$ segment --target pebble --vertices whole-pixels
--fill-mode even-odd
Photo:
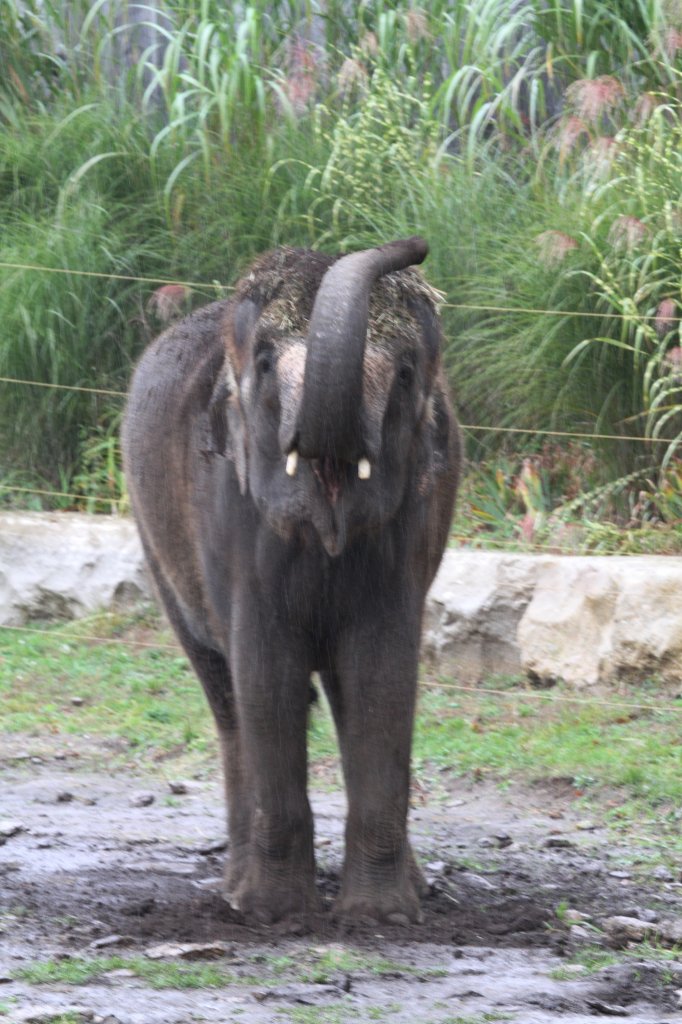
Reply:
[[[130,936],[115,934],[111,934],[95,940],[89,944],[89,948],[93,950],[115,946],[127,946],[134,943],[134,939]]]
[[[175,795],[186,795],[189,790],[188,784],[186,782],[179,780],[169,781],[169,788],[171,793]]]
[[[467,871],[462,874],[462,881],[468,885],[474,888],[485,891],[495,891],[498,887],[482,876]]]
[[[569,935],[571,942],[580,943],[587,941],[593,941],[594,935],[585,928],[580,925],[574,924],[569,928]]]
[[[56,794],[56,803],[68,803],[74,801],[74,794],[68,791],[62,791]]]
[[[133,807],[142,807],[149,806],[155,802],[155,794],[148,792],[140,792],[132,795],[130,799],[130,805]]]
[[[5,839],[12,837],[25,830],[24,825],[20,822],[8,819],[0,820],[0,838]]]
[[[70,703],[74,706],[78,707],[84,705],[84,699],[79,696],[72,696],[70,699]]]
[[[223,942],[205,943],[174,943],[164,943],[145,949],[144,954],[147,958],[155,960],[165,958],[191,960],[203,960],[216,959],[235,956],[235,949]]]
[[[602,923],[602,927],[612,941],[620,945],[630,941],[639,942],[650,936],[657,930],[653,923],[630,917],[624,916],[615,916],[605,919]]]
[[[545,848],[552,849],[567,849],[572,848],[575,844],[570,840],[564,837],[555,836],[547,839],[544,843]]]
[[[566,921],[572,924],[580,924],[590,920],[590,916],[575,909],[568,909],[564,912],[563,916]]]

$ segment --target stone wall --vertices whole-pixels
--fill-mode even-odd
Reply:
[[[447,552],[430,593],[425,614],[423,654],[427,662],[462,681],[473,682],[499,674],[525,675],[543,685],[560,679],[578,688],[654,677],[676,684],[682,681],[682,557],[568,557],[481,552],[453,548]],[[130,519],[59,513],[0,513],[0,624],[22,625],[32,620],[81,617],[100,609],[152,599],[153,592],[134,525]]]

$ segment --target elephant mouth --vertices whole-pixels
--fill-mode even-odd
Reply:
[[[330,505],[335,507],[345,487],[350,479],[352,467],[351,463],[344,462],[337,460],[331,456],[309,460],[314,475],[318,481]]]

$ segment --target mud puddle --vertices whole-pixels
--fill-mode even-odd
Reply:
[[[664,867],[644,868],[647,853],[616,846],[599,821],[580,819],[570,786],[561,782],[503,792],[488,784],[459,780],[436,801],[419,797],[411,817],[412,838],[433,889],[423,905],[425,922],[409,930],[387,927],[342,931],[321,915],[313,934],[292,937],[242,923],[218,895],[224,852],[224,821],[219,782],[189,782],[174,789],[164,780],[70,770],[63,762],[10,763],[0,773],[0,1020],[68,1023],[91,1020],[117,1024],[171,1024],[236,1021],[338,1024],[379,1020],[433,1024],[481,1024],[488,1020],[512,1020],[522,1024],[586,1024],[600,1018],[624,1017],[636,1024],[670,1024],[681,1021],[682,962],[638,954],[638,946],[615,954],[615,962],[595,970],[579,965],[580,951],[604,943],[603,921],[617,914],[653,921],[681,916],[682,878]],[[344,802],[339,792],[313,792],[320,893],[330,903],[337,889],[342,849]]]

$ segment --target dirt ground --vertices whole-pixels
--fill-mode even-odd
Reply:
[[[0,892],[0,1019],[43,1022],[105,1021],[109,1024],[182,1024],[195,1021],[316,1022],[323,1024],[377,1020],[433,1024],[480,1024],[488,1020],[512,1020],[521,1024],[576,1024],[620,1016],[636,1024],[671,1024],[682,1021],[678,990],[682,988],[682,963],[644,957],[635,950],[593,973],[575,965],[576,952],[601,940],[600,922],[614,914],[656,920],[680,915],[682,875],[666,868],[637,868],[647,853],[618,846],[598,820],[585,820],[569,782],[558,779],[530,787],[501,789],[473,779],[445,782],[436,798],[417,793],[411,817],[412,836],[433,891],[424,902],[425,922],[411,929],[366,927],[348,933],[321,916],[313,935],[289,936],[244,924],[219,897],[218,889],[224,856],[224,819],[219,779],[192,780],[173,795],[167,778],[85,771],[78,758],[11,752],[1,767]],[[127,969],[110,970],[84,984],[28,982],[17,973],[41,961],[63,962],[68,957],[138,957],[165,943],[225,943],[222,961],[233,979],[220,988],[154,988]],[[313,790],[320,892],[328,903],[335,895],[342,852],[343,796],[337,791]],[[312,961],[333,965],[317,977],[295,967]]]

